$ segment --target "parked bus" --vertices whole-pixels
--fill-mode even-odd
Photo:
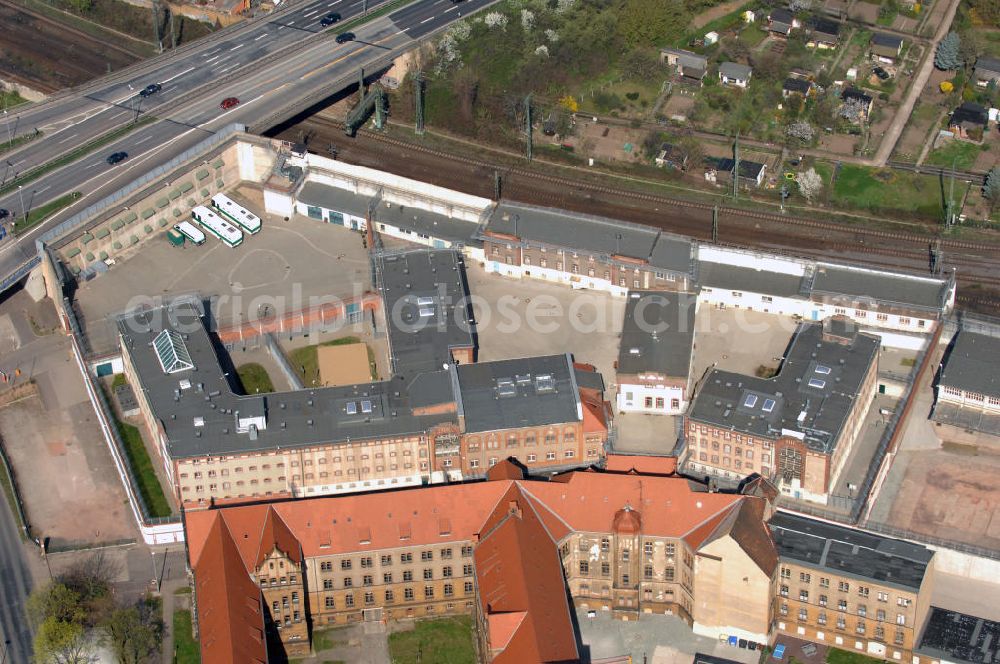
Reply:
[[[192,215],[202,228],[212,235],[216,237],[229,247],[235,247],[239,245],[243,242],[243,233],[237,228],[217,214],[205,206],[197,206],[192,211]]]
[[[204,243],[206,238],[204,233],[193,224],[187,221],[183,221],[172,228],[179,233],[195,245],[200,245]]]
[[[219,193],[212,197],[211,201],[214,208],[224,217],[230,220],[236,224],[243,230],[248,233],[253,234],[258,233],[261,227],[261,222],[260,218],[241,206],[224,194]]]

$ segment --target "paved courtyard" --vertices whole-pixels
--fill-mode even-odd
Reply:
[[[694,381],[700,381],[708,369],[714,367],[720,369],[749,375],[753,375],[760,366],[776,369],[798,325],[792,318],[741,309],[720,309],[707,305],[700,305],[697,311],[694,359],[691,376]]]
[[[587,618],[587,611],[577,610],[577,617],[583,644],[588,651],[586,655],[592,660],[630,655],[633,663],[662,664],[689,664],[697,652],[730,659],[745,664],[754,664],[758,661],[760,652],[730,646],[715,639],[696,635],[680,617],[654,614],[641,614],[636,621],[622,621],[613,619],[608,612],[598,611],[594,618]]]
[[[0,305],[0,314],[19,332],[0,360],[5,371],[21,368],[19,393],[0,393],[0,434],[14,470],[32,529],[38,534],[52,538],[53,544],[88,543],[134,538],[137,534],[121,482],[103,437],[70,348],[69,339],[59,332],[38,335],[36,331],[49,332],[56,322],[54,309],[47,299],[36,305],[21,291]]]
[[[137,253],[113,266],[108,274],[82,284],[75,295],[94,352],[111,351],[115,345],[115,330],[109,316],[136,305],[182,294],[197,293],[216,298],[216,317],[221,326],[233,324],[257,315],[267,307],[269,314],[296,311],[310,306],[310,298],[349,297],[370,289],[370,263],[359,233],[296,215],[287,222],[276,216],[262,215],[263,227],[258,234],[247,236],[241,246],[231,249],[211,237],[201,246],[174,247],[162,236],[152,239]],[[263,207],[249,196],[251,210],[259,212]]]

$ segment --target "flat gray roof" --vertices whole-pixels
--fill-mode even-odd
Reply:
[[[461,408],[465,418],[466,432],[481,432],[528,426],[541,426],[582,420],[582,408],[572,360],[569,354],[564,354],[461,365],[457,367],[458,384],[461,396]]]
[[[701,286],[741,292],[745,291],[784,297],[802,296],[803,278],[799,276],[713,262],[699,262],[699,282]]]
[[[918,591],[934,552],[921,545],[832,524],[785,512],[777,512],[769,523],[781,559],[804,564],[839,575],[848,575],[861,580],[868,580],[911,591]]]
[[[480,240],[474,239],[478,229],[478,223],[466,221],[413,206],[402,205],[381,200],[377,205],[374,211],[375,222],[388,224],[411,232],[426,239],[435,238],[454,243],[481,244]],[[355,193],[347,189],[308,180],[303,185],[297,197],[299,202],[360,217],[367,218],[369,204],[374,197]]]
[[[472,318],[463,258],[457,250],[415,250],[385,254],[376,259],[377,280],[389,326],[389,337],[394,373],[411,376],[424,372],[441,370],[451,359],[451,348],[473,348]]]
[[[694,336],[695,313],[697,297],[689,293],[680,293],[645,291],[630,291],[628,295],[619,350],[617,370],[619,374],[633,374],[654,372],[673,377],[687,378],[689,374]]]
[[[963,329],[957,333],[943,362],[939,384],[970,392],[991,396],[1000,396],[1000,338]]]
[[[453,414],[414,416],[410,397],[411,381],[398,378],[389,381],[340,387],[330,387],[248,396],[236,395],[224,374],[211,340],[204,326],[197,303],[183,302],[152,310],[127,314],[118,320],[123,344],[132,359],[144,392],[157,418],[162,422],[172,457],[180,458],[207,455],[221,455],[419,433],[438,423],[455,419]],[[194,368],[168,374],[163,371],[152,346],[153,339],[162,328],[179,331]],[[424,405],[435,396],[446,403],[454,401],[448,371],[420,375],[420,402]],[[238,431],[238,418],[263,417],[266,423],[255,430]]]
[[[988,620],[975,616],[932,606],[915,651],[918,654],[942,661],[959,662],[970,664],[1000,664],[1000,622]]]
[[[914,276],[825,263],[817,263],[812,288],[813,293],[844,297],[850,300],[874,301],[940,311],[949,286],[947,280]]]
[[[805,323],[800,326],[776,376],[767,379],[714,369],[706,378],[689,410],[690,419],[753,435],[777,438],[785,431],[798,432],[811,449],[827,453],[832,452],[869,367],[876,362],[880,343],[877,336],[858,332],[850,325],[850,337],[833,340],[825,332],[836,326],[825,323]]]
[[[496,207],[487,223],[486,230],[544,244],[611,256],[617,255],[647,261],[651,267],[690,275],[692,268],[690,240],[661,232],[654,228],[602,217],[578,214],[547,208],[502,203]]]

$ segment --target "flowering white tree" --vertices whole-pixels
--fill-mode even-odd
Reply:
[[[550,28],[545,30],[545,35],[547,40],[552,43],[559,41],[559,37],[558,33],[554,30]]]
[[[565,13],[574,6],[576,0],[557,0],[556,10],[555,8],[556,13]]]
[[[823,178],[811,167],[806,171],[802,172],[797,175],[796,180],[800,191],[811,204],[817,196],[821,193],[823,186]]]
[[[489,12],[484,17],[484,22],[487,27],[491,29],[497,27],[504,30],[508,22],[508,19],[506,15],[500,12]]]
[[[536,48],[534,52],[536,56],[537,55],[544,57],[549,57],[549,51],[547,45],[541,45]]]
[[[521,9],[521,20],[522,28],[526,31],[530,31],[534,26],[535,18],[535,14],[531,11],[527,9]]]
[[[452,64],[461,64],[461,54],[459,48],[460,43],[466,40],[471,34],[471,25],[466,21],[460,21],[449,28],[444,34],[438,42],[437,48],[439,57],[436,67],[437,74],[447,70]]]

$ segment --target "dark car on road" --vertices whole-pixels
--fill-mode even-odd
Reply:
[[[346,32],[340,34],[336,36],[335,41],[339,44],[343,44],[354,40],[357,38],[353,32]]]
[[[240,100],[236,97],[228,97],[221,101],[220,107],[224,110],[228,110],[233,108],[240,104]]]
[[[161,85],[157,83],[153,83],[146,86],[139,94],[142,97],[148,97],[158,92],[162,89]]]
[[[320,21],[320,26],[327,27],[333,25],[341,20],[341,14],[333,12],[335,13],[330,13],[323,17]]]
[[[123,151],[118,151],[120,152],[115,152],[108,156],[106,160],[109,165],[115,165],[127,159],[129,155]]]

